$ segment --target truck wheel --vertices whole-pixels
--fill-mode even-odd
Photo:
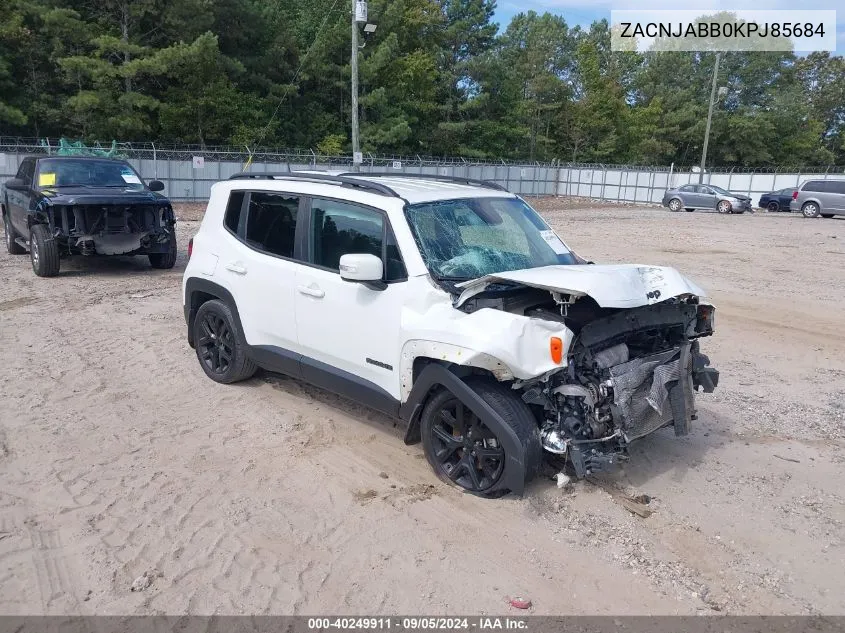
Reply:
[[[504,491],[496,487],[504,472],[508,457],[498,437],[450,391],[443,389],[430,398],[421,415],[420,430],[425,455],[437,475],[446,482],[480,496],[496,496]],[[525,482],[529,481],[539,469],[542,451],[537,424],[528,407],[509,390],[490,380],[476,379],[468,383],[476,393],[490,405],[515,432],[523,448],[525,456]]]
[[[50,233],[48,227],[42,224],[32,225],[30,237],[30,255],[33,270],[38,277],[50,277],[58,275],[60,267],[60,259],[58,243]]]
[[[8,253],[15,255],[23,254],[27,251],[16,242],[17,235],[12,227],[7,215],[3,215],[4,223],[4,227],[6,244]]]
[[[175,231],[175,229],[171,234],[168,246],[168,251],[164,253],[149,254],[148,257],[152,268],[159,269],[170,269],[174,267],[177,256],[177,245]]]
[[[196,354],[202,368],[208,377],[219,383],[228,384],[248,379],[256,372],[257,366],[247,355],[246,343],[242,334],[238,329],[231,310],[227,304],[217,299],[204,302],[198,310],[193,324]]]

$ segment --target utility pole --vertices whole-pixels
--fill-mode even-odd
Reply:
[[[351,102],[352,112],[351,123],[352,129],[351,134],[352,140],[353,162],[353,168],[357,169],[362,162],[362,158],[360,150],[359,129],[359,114],[358,95],[359,91],[358,68],[358,62],[359,48],[358,39],[359,35],[358,24],[360,20],[359,9],[360,0],[353,0],[352,5],[352,20],[351,27],[352,31],[351,70]],[[364,10],[366,13],[366,3],[364,3]],[[366,21],[366,16],[363,16],[363,21]]]
[[[699,176],[699,185],[703,182],[711,125],[714,104],[716,93],[717,79],[720,57],[720,53],[716,52],[712,83],[710,100],[703,148]]]

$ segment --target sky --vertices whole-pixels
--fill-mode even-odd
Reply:
[[[542,13],[546,11],[563,16],[571,27],[577,24],[588,27],[591,22],[605,18],[610,21],[610,9],[675,9],[682,8],[723,10],[740,9],[796,9],[796,0],[705,0],[680,4],[675,0],[498,0],[495,19],[503,30],[515,14],[532,10]],[[801,3],[800,9],[837,9],[837,55],[845,55],[845,2],[841,0],[806,0]]]

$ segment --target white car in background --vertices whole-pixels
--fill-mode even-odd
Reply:
[[[593,265],[578,257],[525,201],[492,183],[448,178],[381,174],[300,172],[277,174],[242,174],[214,185],[202,224],[190,245],[182,292],[188,339],[206,376],[222,384],[250,378],[259,367],[299,378],[405,421],[407,443],[422,441],[426,457],[441,478],[477,495],[494,496],[510,491],[520,495],[545,456],[580,477],[611,468],[628,458],[629,443],[667,425],[683,436],[695,418],[694,391],[715,389],[719,374],[700,351],[698,339],[713,333],[714,311],[700,288],[672,268],[637,265]]]

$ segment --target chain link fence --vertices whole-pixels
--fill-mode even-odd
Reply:
[[[613,202],[660,204],[665,189],[699,181],[699,175],[689,166],[646,166],[567,163],[556,161],[548,163],[366,154],[360,171],[387,171],[399,174],[424,174],[489,180],[504,186],[510,191],[526,197],[558,195],[583,197]],[[242,148],[220,146],[160,145],[153,143],[115,143],[115,154],[128,160],[146,180],[156,179],[165,182],[165,193],[175,201],[203,201],[208,198],[212,184],[239,172],[268,173],[290,170],[352,170],[352,156],[326,156],[311,150],[293,149],[263,149],[252,151]],[[845,179],[845,166],[826,166],[795,169],[772,168],[751,170],[732,168],[708,170],[703,177],[703,182],[751,196],[754,204],[763,193],[796,186],[808,178]],[[15,176],[22,159],[28,156],[55,154],[59,144],[56,140],[0,137],[0,182]],[[101,147],[104,152],[113,149],[110,144]]]

